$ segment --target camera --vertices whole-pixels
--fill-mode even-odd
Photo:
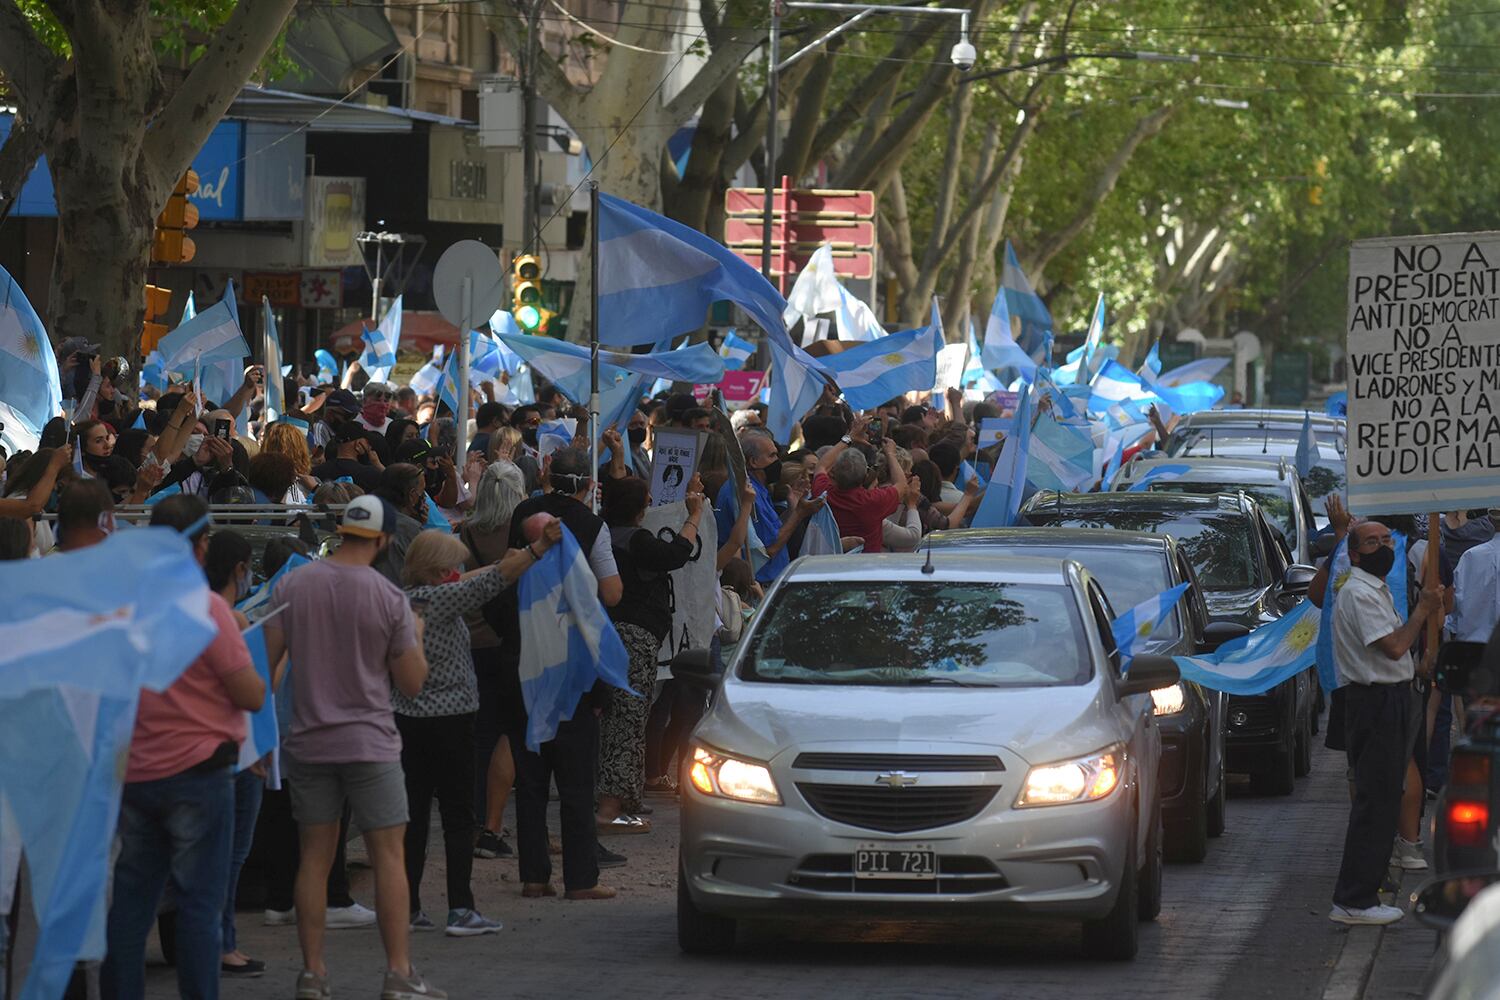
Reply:
[[[966,38],[961,38],[952,48],[950,57],[953,64],[961,71],[968,72],[974,65],[977,58],[977,53],[973,44]]]

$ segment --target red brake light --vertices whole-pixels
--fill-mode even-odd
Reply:
[[[1447,808],[1447,823],[1449,840],[1454,846],[1465,847],[1478,847],[1484,844],[1489,822],[1489,811],[1486,803],[1470,801],[1451,801]]]

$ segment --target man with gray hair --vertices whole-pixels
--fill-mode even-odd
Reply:
[[[842,537],[857,536],[864,539],[864,552],[877,553],[883,551],[883,521],[899,508],[903,491],[896,484],[872,488],[866,485],[869,477],[868,462],[861,448],[868,447],[867,430],[870,418],[860,417],[855,420],[852,430],[822,456],[812,486],[814,495],[827,494],[827,502],[833,511]],[[888,468],[894,472],[901,468],[893,439],[886,437],[883,442]]]
[[[744,454],[747,480],[755,492],[751,524],[768,557],[756,574],[757,581],[769,586],[789,564],[787,546],[798,526],[820,508],[822,500],[804,499],[801,493],[791,493],[785,518],[778,512],[772,498],[771,489],[780,481],[782,464],[778,448],[772,437],[762,430],[746,430],[738,436]],[[720,490],[714,505],[719,539],[727,539],[733,531],[739,500],[735,482],[731,476]]]

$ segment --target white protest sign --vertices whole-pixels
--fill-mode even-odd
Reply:
[[[1500,232],[1360,240],[1351,246],[1347,328],[1349,398],[1347,473],[1350,510],[1359,515],[1406,514],[1486,506],[1500,493],[1500,288]]]
[[[650,481],[650,494],[653,507],[680,502],[686,495],[688,483],[692,479],[703,444],[701,432],[674,428],[658,430],[655,436]]]
[[[968,361],[968,346],[965,342],[944,345],[938,352],[936,362],[936,380],[932,391],[935,396],[942,400],[949,388],[961,386],[962,376]]]
[[[716,523],[711,510],[706,505],[701,515],[693,557],[681,568],[671,572],[673,611],[672,627],[663,643],[659,655],[659,664],[664,668],[681,649],[707,649],[717,629],[716,594],[719,585],[716,566],[718,544]],[[645,514],[642,527],[660,538],[671,539],[686,522],[686,505],[679,502],[664,506],[651,507]]]

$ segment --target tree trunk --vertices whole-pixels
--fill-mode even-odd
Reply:
[[[971,311],[971,285],[978,262],[977,257],[980,244],[980,216],[966,227],[955,262],[945,307],[945,330],[966,330]],[[999,124],[993,121],[987,130],[973,179],[975,184],[990,171],[999,146]],[[1008,191],[1010,184],[1006,182],[1002,189]]]
[[[681,179],[670,205],[672,218],[699,231],[707,232],[710,211],[717,189],[721,187],[721,163],[730,138],[739,82],[731,76],[725,80],[704,105],[693,140],[685,174]]]

